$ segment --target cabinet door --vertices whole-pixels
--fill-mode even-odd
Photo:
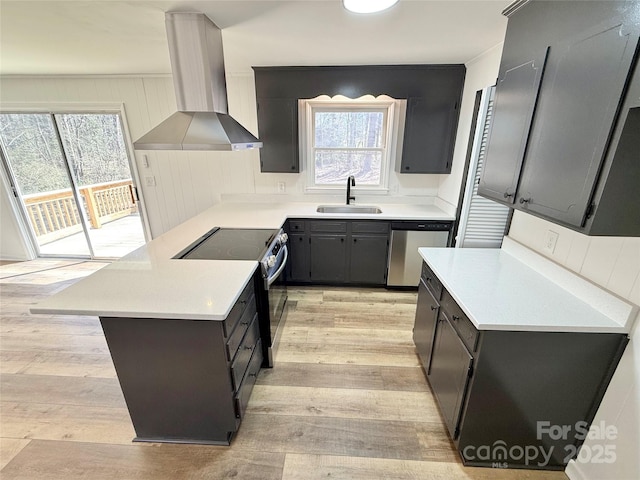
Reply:
[[[346,235],[312,235],[310,238],[310,255],[311,281],[316,282],[328,282],[333,283],[346,281]]]
[[[367,284],[384,285],[386,281],[387,265],[388,235],[351,235],[351,245],[349,269],[349,278],[350,282]]]
[[[609,21],[551,49],[548,59],[530,139],[517,200],[522,208],[569,225],[579,226],[583,224],[619,106],[638,42],[638,32],[631,33],[625,25],[618,21]]]
[[[437,326],[428,378],[433,391],[437,399],[452,439],[456,439],[458,432],[458,427],[473,360],[471,355],[444,314],[440,312]]]
[[[422,280],[419,282],[417,306],[413,334],[413,338],[417,352],[422,362],[425,371],[428,375],[431,361],[431,356],[434,339],[435,329],[438,317],[439,305]]]
[[[259,138],[263,145],[260,151],[260,160],[261,172],[299,173],[298,150],[298,132],[297,99],[281,98],[261,98],[257,100],[259,133]]]
[[[490,124],[487,150],[481,178],[478,188],[478,194],[503,202],[513,203],[529,134],[530,127],[541,81],[548,50],[544,49],[535,56],[514,66],[506,68],[497,82],[493,118]]]
[[[435,174],[450,173],[458,114],[458,98],[446,97],[419,98],[409,98],[407,102],[407,111],[403,149],[400,173],[431,173]]]
[[[302,234],[289,234],[289,240],[288,244],[290,268],[290,279],[293,281],[308,282],[310,278],[309,239],[308,235]]]

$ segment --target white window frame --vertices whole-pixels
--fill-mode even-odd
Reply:
[[[356,185],[359,193],[372,194],[388,194],[390,173],[395,163],[399,128],[398,113],[398,101],[386,96],[376,98],[368,96],[357,99],[349,99],[345,97],[333,97],[323,96],[313,99],[299,100],[299,108],[300,154],[302,160],[301,164],[306,173],[306,179],[305,192],[334,194],[343,190],[345,186],[341,184],[335,185],[316,184],[315,179],[314,144],[315,132],[314,115],[315,111],[382,111],[384,115],[384,131],[380,150],[382,150],[380,180],[380,185]]]

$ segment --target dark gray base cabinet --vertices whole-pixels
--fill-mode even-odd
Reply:
[[[294,283],[384,285],[386,281],[389,235],[389,221],[347,220],[326,220],[305,219],[301,220],[288,220],[286,230],[290,237],[289,246],[290,255],[288,280]]]
[[[253,280],[243,292],[225,321],[139,318],[99,317],[136,434],[134,441],[211,444],[228,445],[239,427],[263,360]]]
[[[465,465],[505,468],[563,469],[583,442],[585,429],[590,425],[628,340],[625,334],[557,332],[477,330],[428,267],[424,264],[414,331],[414,341],[429,383],[439,406],[442,417]],[[559,437],[550,431],[555,428],[566,428],[568,434]]]

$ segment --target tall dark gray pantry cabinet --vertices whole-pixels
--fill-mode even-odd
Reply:
[[[638,64],[638,45],[640,34],[640,1],[534,1],[516,2],[505,12],[509,18],[502,59],[496,89],[495,114],[490,133],[483,175],[478,190],[481,195],[589,235],[640,236],[640,195],[637,187],[640,176],[640,68]]]

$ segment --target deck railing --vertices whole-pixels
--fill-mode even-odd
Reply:
[[[82,231],[81,218],[70,188],[28,195],[23,197],[30,222],[39,241],[42,244]],[[89,185],[79,189],[86,215],[92,228],[101,228],[102,224],[124,217],[137,211],[133,195],[133,187],[131,179],[120,181]]]

